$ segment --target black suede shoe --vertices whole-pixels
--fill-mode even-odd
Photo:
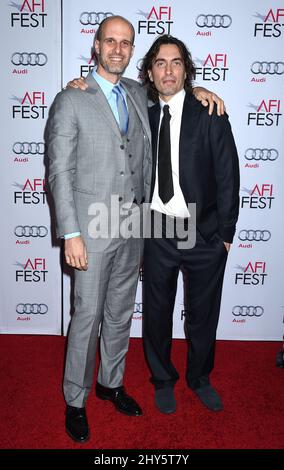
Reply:
[[[75,441],[81,443],[86,442],[89,438],[89,428],[85,408],[79,408],[67,405],[66,410],[66,431],[69,436]]]
[[[140,407],[136,402],[136,401],[126,394],[123,386],[115,388],[108,388],[103,386],[97,382],[96,385],[96,396],[103,400],[108,400],[112,402],[118,411],[125,414],[129,416],[138,416],[142,415],[142,411]]]
[[[198,397],[205,407],[206,406],[209,410],[214,411],[219,411],[223,410],[223,406],[222,401],[220,397],[214,388],[210,385],[206,385],[196,389],[193,389],[193,391]]]
[[[163,388],[157,389],[155,391],[155,404],[159,411],[166,414],[174,413],[176,410],[176,401],[174,395],[174,391],[173,387],[167,387]]]

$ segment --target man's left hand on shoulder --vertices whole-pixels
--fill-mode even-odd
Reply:
[[[69,87],[74,88],[78,88],[84,91],[88,88],[88,86],[84,77],[78,77],[80,78],[75,78],[70,81],[67,83],[66,88]]]
[[[215,103],[217,106],[217,115],[220,116],[224,114],[225,110],[225,105],[223,100],[216,94],[202,87],[194,87],[193,89],[193,93],[196,99],[201,102],[201,104],[205,107],[209,105],[209,109],[208,112],[210,116],[213,112],[214,106]]]
[[[227,242],[223,242],[228,253],[229,253],[231,246],[231,244]]]

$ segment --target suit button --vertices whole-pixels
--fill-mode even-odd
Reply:
[[[124,145],[120,145],[120,149],[124,150],[123,149],[126,147]]]
[[[131,174],[134,175],[135,173],[135,171],[131,171]]]
[[[122,171],[121,170],[120,175],[124,175],[124,171]]]
[[[130,139],[127,138],[127,142],[130,142]]]
[[[123,200],[123,197],[119,197],[118,200],[121,201]]]
[[[132,158],[132,154],[129,154],[129,158]]]

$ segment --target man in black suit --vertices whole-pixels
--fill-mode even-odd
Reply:
[[[162,413],[173,413],[176,408],[174,386],[179,377],[171,359],[172,327],[173,313],[179,270],[183,268],[189,280],[186,286],[186,295],[188,302],[186,324],[190,345],[187,361],[186,379],[188,385],[206,407],[215,412],[223,408],[221,398],[209,382],[209,375],[213,369],[216,332],[219,315],[224,272],[228,253],[234,236],[239,207],[239,172],[237,152],[227,115],[217,116],[216,110],[211,117],[207,111],[192,95],[192,82],[195,70],[190,54],[183,42],[171,36],[160,36],[153,44],[144,58],[141,69],[142,79],[149,91],[149,98],[156,103],[149,111],[153,150],[152,198],[151,206],[152,215],[162,214],[162,238],[146,238],[144,256],[144,340],[146,356],[152,373],[151,380],[155,387],[155,404]],[[196,203],[196,244],[190,249],[181,247],[179,235],[176,230],[171,238],[167,237],[166,228],[168,222],[183,222],[185,230],[190,224],[189,203]]]

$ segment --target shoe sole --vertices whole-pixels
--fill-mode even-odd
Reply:
[[[82,444],[87,442],[88,440],[89,442],[90,437],[90,433],[88,434],[86,438],[82,440],[80,439],[75,438],[70,431],[66,428],[65,429],[67,434],[71,439],[77,443],[82,443]]]
[[[104,395],[100,395],[96,393],[97,398],[111,402],[117,411],[128,416],[138,417],[143,415],[143,413],[139,414],[133,414],[122,410],[115,405],[110,398]]]
[[[164,410],[160,409],[156,404],[156,408],[163,414],[172,414],[176,412],[176,409]]]

